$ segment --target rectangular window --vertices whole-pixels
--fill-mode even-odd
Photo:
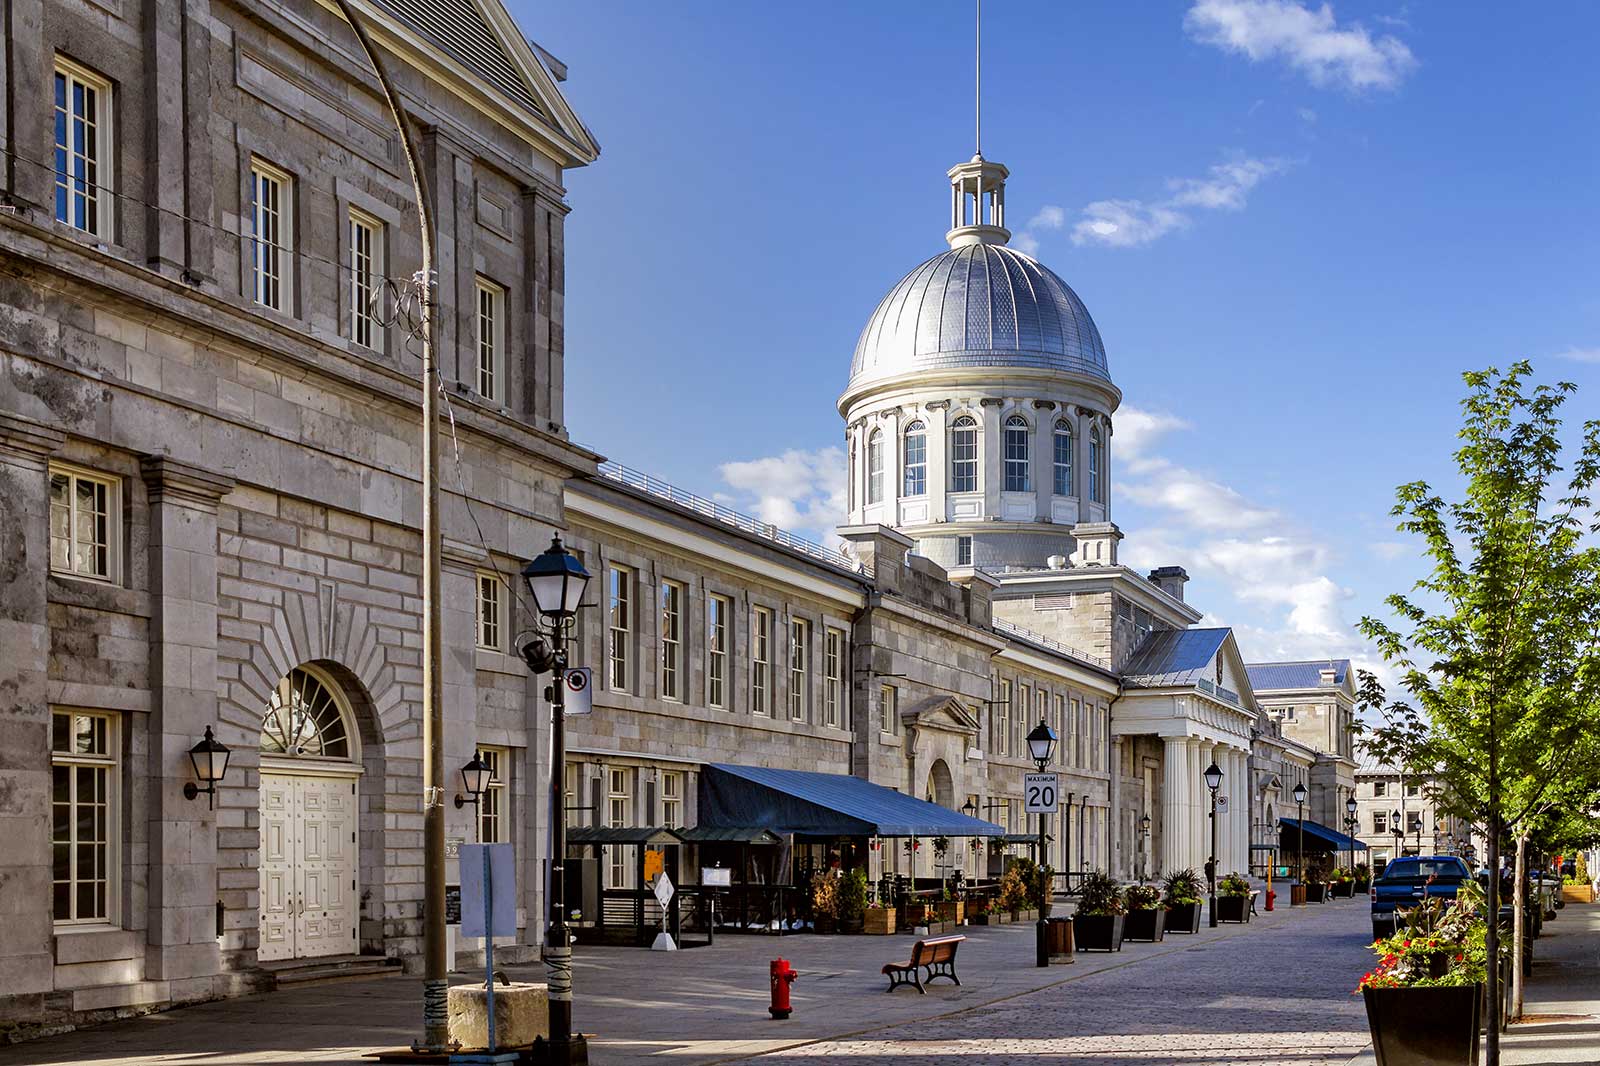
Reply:
[[[1006,755],[1010,753],[1010,728],[1012,685],[1008,679],[1000,684],[1000,698],[997,705],[998,711],[998,725],[995,738],[995,754]]]
[[[478,756],[490,770],[489,782],[479,801],[479,832],[478,839],[480,843],[503,843],[508,841],[509,813],[507,805],[509,770],[509,753],[505,748],[489,747],[479,747]]]
[[[951,492],[972,492],[978,489],[978,446],[976,421],[967,416],[962,416],[952,423],[951,440]]]
[[[111,228],[111,169],[114,153],[111,137],[111,87],[108,81],[59,57],[55,62],[54,89],[55,219],[76,229],[108,240]]]
[[[900,731],[900,721],[898,711],[897,691],[893,685],[884,684],[880,686],[881,732],[892,735],[898,735]]]
[[[1083,706],[1078,700],[1072,700],[1072,715],[1074,726],[1074,765],[1080,768],[1085,768],[1084,755],[1084,750],[1086,723]]]
[[[1054,698],[1054,727],[1057,733],[1058,740],[1056,752],[1057,763],[1061,765],[1067,765],[1067,739],[1069,730],[1066,713],[1064,696],[1057,694]]]
[[[1377,781],[1373,783],[1373,796],[1380,798],[1386,797],[1387,783],[1383,781]]]
[[[1375,811],[1373,814],[1373,831],[1376,833],[1383,833],[1388,831],[1388,817],[1387,812],[1381,811]]]
[[[582,809],[585,805],[583,801],[581,783],[583,779],[583,764],[570,762],[565,765],[564,780],[564,805],[570,825],[593,825],[593,820],[588,811]]]
[[[351,339],[357,344],[373,350],[381,350],[383,343],[381,319],[384,310],[381,280],[384,272],[383,223],[352,208],[349,219]]]
[[[1036,690],[1036,712],[1034,717],[1038,723],[1045,723],[1048,719],[1048,693],[1041,689]]]
[[[791,619],[789,704],[790,718],[795,721],[806,720],[809,701],[809,678],[810,624],[807,620]]]
[[[633,572],[625,567],[613,566],[608,568],[608,642],[609,686],[614,691],[631,692],[633,674],[632,666],[633,613],[631,608]]]
[[[58,924],[109,923],[114,915],[117,862],[115,843],[118,748],[114,715],[82,711],[52,712],[52,792],[53,918]]]
[[[683,772],[662,772],[661,780],[662,824],[669,828],[677,828],[683,826]]]
[[[476,576],[477,586],[477,646],[488,650],[501,651],[505,649],[506,615],[508,605],[505,586],[499,575],[494,573],[479,571]]]
[[[824,724],[831,727],[842,726],[844,635],[843,631],[829,627],[825,634],[825,671]]]
[[[927,492],[926,477],[927,452],[926,447],[926,433],[920,421],[908,428],[904,439],[903,458],[903,496],[909,497],[922,496]]]
[[[476,391],[486,399],[500,400],[503,390],[505,338],[504,317],[504,289],[479,277],[477,281],[477,358]]]
[[[1407,783],[1405,786],[1405,797],[1418,797],[1420,794],[1420,786],[1416,783]]]
[[[1031,707],[1032,695],[1032,689],[1029,685],[1021,684],[1018,688],[1018,697],[1013,720],[1017,725],[1023,727],[1025,733],[1031,725],[1027,720]],[[1020,754],[1027,754],[1026,749],[1020,745],[1014,749]]]
[[[1032,433],[1025,423],[1018,424],[1020,419],[1009,419],[1004,431],[1004,487],[1006,491],[1022,492],[1031,491],[1029,451]]]
[[[613,768],[608,771],[607,826],[615,828],[628,826],[631,821],[630,769]],[[630,887],[631,865],[629,861],[633,848],[613,846],[606,849],[609,857],[608,886],[614,888]]]
[[[711,594],[707,601],[707,704],[711,707],[725,710],[728,706],[726,695],[728,651],[728,621],[731,605],[727,598]]]
[[[661,697],[666,700],[681,701],[683,681],[682,609],[684,587],[672,581],[664,581],[661,586]]]
[[[772,613],[768,608],[756,607],[753,612],[752,625],[752,713],[758,715],[770,715],[771,659]]]
[[[292,207],[292,178],[286,173],[256,159],[251,166],[251,226],[254,299],[257,304],[279,311],[289,311],[292,276],[294,238]]]
[[[1072,496],[1072,454],[1073,438],[1070,432],[1058,427],[1053,436],[1053,490],[1055,495],[1064,496]]]
[[[958,535],[957,540],[957,566],[972,566],[973,550],[972,537],[968,535]]]
[[[121,534],[118,484],[116,480],[53,464],[50,468],[50,567],[55,572],[116,582]]]

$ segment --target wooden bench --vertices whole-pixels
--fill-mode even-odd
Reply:
[[[926,994],[924,984],[939,976],[949,977],[957,986],[961,983],[955,971],[955,960],[959,944],[966,939],[964,935],[950,935],[920,939],[915,943],[909,961],[885,964],[880,972],[889,977],[890,983],[886,991],[891,992],[902,984],[914,985],[921,994]]]

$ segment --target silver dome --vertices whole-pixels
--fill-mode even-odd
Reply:
[[[868,382],[919,371],[961,367],[1018,367],[1051,369],[1111,380],[1102,339],[1084,303],[1061,278],[1029,256],[1003,245],[982,243],[952,248],[926,261],[901,280],[880,303],[862,333],[855,350],[847,393]]]

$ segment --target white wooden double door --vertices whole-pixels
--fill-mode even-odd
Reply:
[[[293,775],[263,771],[261,780],[260,941],[257,958],[264,961],[357,953],[360,947],[357,938],[357,790],[355,777]]]

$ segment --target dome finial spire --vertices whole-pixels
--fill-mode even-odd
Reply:
[[[981,159],[981,0],[975,0],[975,131],[975,159]]]
[[[1004,226],[1004,187],[1008,172],[1003,165],[984,160],[981,151],[981,0],[976,0],[975,37],[975,78],[974,131],[975,151],[971,160],[952,167],[948,172],[952,187],[950,228],[945,237],[952,248],[975,244],[1006,244],[1011,234]]]

